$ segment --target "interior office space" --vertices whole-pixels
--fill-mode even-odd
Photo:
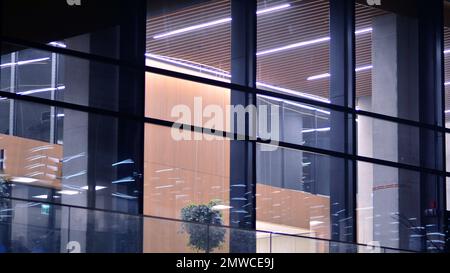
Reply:
[[[450,4],[446,1],[384,1],[270,0],[243,0],[118,1],[80,1],[80,5],[68,5],[66,1],[47,1],[3,0],[1,5],[0,140],[0,252],[70,252],[74,248],[80,252],[303,252],[444,252],[448,249],[449,144]],[[213,128],[215,138],[207,138],[208,125],[197,119],[210,104],[224,109],[228,106],[276,106],[279,142],[276,147],[263,140],[259,132],[242,140],[234,139],[235,129],[225,125]],[[192,120],[181,130],[194,140],[173,140],[172,128],[179,120],[172,110],[181,105],[191,110]],[[196,109],[196,99],[201,99],[203,107]],[[215,117],[224,123],[231,117]]]

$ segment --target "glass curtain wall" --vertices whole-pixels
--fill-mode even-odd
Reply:
[[[265,252],[270,238],[263,232],[245,232],[249,229],[421,251],[441,251],[445,240],[443,214],[446,191],[447,129],[447,79],[439,74],[441,54],[447,64],[449,11],[447,1],[443,2],[444,47],[440,49],[440,19],[429,15],[442,8],[435,3],[426,7],[415,1],[382,1],[381,5],[369,6],[366,1],[288,0],[197,0],[175,1],[111,1],[109,10],[97,16],[98,4],[87,4],[75,9],[63,3],[38,5],[24,0],[4,0],[2,4],[2,28],[0,76],[0,229],[0,251],[21,252],[25,251],[46,252],[65,251],[70,238],[79,243],[81,252]],[[341,250],[335,244],[312,240],[291,240],[281,236],[272,241],[271,249],[316,252],[333,252]],[[208,248],[192,239],[197,234],[218,237],[217,242]],[[142,220],[129,214],[167,218],[167,226],[153,219]],[[41,248],[47,230],[53,230],[57,237]],[[57,204],[78,206],[80,211],[61,208]],[[243,116],[229,110],[236,106],[244,108]],[[80,24],[55,24],[84,18]],[[190,226],[169,219],[199,222]],[[108,212],[89,212],[80,208],[102,209]],[[214,224],[213,230],[204,230],[204,224]],[[240,228],[238,233],[220,226]],[[55,7],[61,12],[49,14]],[[75,232],[67,235],[68,226]],[[25,4],[35,7],[23,10]]]

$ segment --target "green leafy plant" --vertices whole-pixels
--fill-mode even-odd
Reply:
[[[213,201],[209,202],[211,203],[198,205],[193,204],[189,205],[181,210],[181,219],[186,222],[182,224],[182,231],[189,234],[189,241],[188,245],[195,250],[208,252],[221,246],[225,239],[225,229],[216,226],[224,225],[221,212],[213,209],[218,203]],[[212,227],[208,227],[208,225],[215,225]]]

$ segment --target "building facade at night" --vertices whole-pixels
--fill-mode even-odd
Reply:
[[[312,253],[355,252],[446,252],[449,244],[448,223],[450,204],[450,10],[450,2],[439,0],[233,0],[127,1],[1,0],[0,127],[0,252],[132,252],[136,253],[175,252],[266,253],[281,252]]]

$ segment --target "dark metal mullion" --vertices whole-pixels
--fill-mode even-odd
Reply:
[[[349,122],[349,117],[353,118],[352,113],[355,107],[354,102],[355,76],[355,56],[354,51],[355,39],[354,35],[355,23],[354,19],[355,15],[355,5],[354,0],[344,0],[340,1],[330,1],[330,34],[331,38],[330,43],[330,95],[331,103],[337,105],[342,105],[351,111],[347,111],[342,115],[339,113],[331,113],[331,147],[337,148],[342,147],[342,140],[344,153],[355,155],[354,142],[355,137],[354,122]],[[330,186],[330,191],[331,205],[330,209],[331,217],[331,238],[356,243],[356,215],[355,168],[356,160],[346,160],[343,162],[339,159],[331,158],[331,170],[338,172]]]

